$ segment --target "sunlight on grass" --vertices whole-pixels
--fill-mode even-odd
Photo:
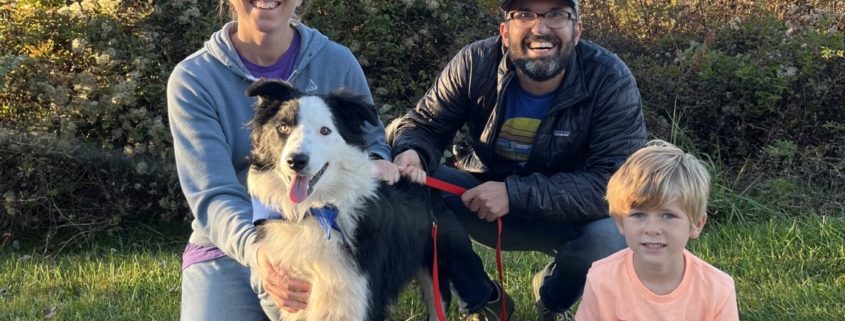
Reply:
[[[55,310],[56,320],[176,320],[178,313],[179,257],[175,252],[149,251],[145,250],[125,253],[98,248],[84,253],[62,255],[58,258],[50,259],[4,251],[0,256],[0,288],[7,289],[0,302],[0,320],[43,320],[51,309]]]
[[[172,243],[165,246],[147,241],[127,241],[132,246],[118,246],[114,249],[104,242],[50,258],[20,250],[14,251],[7,247],[0,250],[0,320],[44,320],[47,315],[52,320],[177,320],[179,308],[179,270],[181,246]],[[690,250],[709,262],[732,275],[737,280],[741,320],[835,320],[845,314],[845,263],[845,219],[814,217],[802,220],[778,219],[758,223],[734,224],[723,223],[708,225],[701,239],[690,242]],[[515,320],[536,320],[530,283],[531,276],[546,264],[548,258],[538,253],[505,253],[507,288],[517,303]],[[394,310],[392,320],[424,320],[424,307],[414,287],[405,292]],[[491,276],[496,276],[493,252],[486,248],[479,248]],[[449,320],[456,320],[455,303]]]
[[[737,282],[740,312],[743,320],[838,320],[845,314],[845,258],[845,219],[839,218],[814,217],[798,221],[792,220],[772,220],[768,222],[735,226],[724,224],[706,229],[702,240],[691,242],[691,249],[704,259],[732,275]]]

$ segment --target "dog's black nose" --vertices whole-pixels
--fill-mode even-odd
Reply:
[[[287,159],[287,163],[291,169],[297,171],[301,170],[307,166],[309,159],[308,155],[306,154],[295,154],[293,155]]]

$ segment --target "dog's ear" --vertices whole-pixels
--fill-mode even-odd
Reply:
[[[327,102],[335,115],[339,116],[339,120],[352,123],[359,126],[363,126],[365,122],[375,125],[378,124],[378,116],[374,107],[364,95],[358,95],[345,91],[336,91],[327,98]]]
[[[256,111],[252,121],[248,124],[253,128],[265,123],[270,119],[278,112],[281,105],[286,102],[301,97],[301,93],[289,83],[285,81],[268,79],[263,78],[256,81],[246,89],[246,95],[250,97],[257,97],[259,98],[255,105]]]
[[[297,98],[302,94],[288,82],[280,80],[262,78],[256,81],[246,89],[246,95],[250,97],[258,96],[261,99],[280,101],[286,101]]]
[[[339,127],[341,136],[348,142],[354,145],[359,145],[363,148],[366,144],[366,140],[363,126],[367,123],[375,126],[380,122],[374,106],[370,104],[365,96],[360,95],[356,95],[346,91],[337,91],[326,98],[326,102],[337,121],[344,125]]]

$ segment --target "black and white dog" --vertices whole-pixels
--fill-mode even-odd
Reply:
[[[249,193],[269,208],[283,213],[284,220],[269,220],[258,226],[258,240],[271,262],[312,283],[308,308],[293,314],[282,312],[282,320],[334,321],[384,320],[389,314],[389,308],[405,287],[416,275],[427,301],[430,319],[434,316],[430,273],[432,259],[431,224],[431,201],[442,199],[427,188],[404,179],[392,187],[381,183],[372,175],[363,128],[366,123],[377,124],[375,109],[358,97],[340,93],[324,97],[305,95],[286,82],[261,79],[247,89],[247,95],[258,97],[255,117],[250,124],[252,128],[252,162],[248,177]]]

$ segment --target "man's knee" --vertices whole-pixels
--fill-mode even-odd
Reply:
[[[626,247],[625,239],[620,232],[613,218],[608,217],[604,219],[599,220],[588,223],[583,227],[583,232],[592,251],[598,259],[605,257]]]
[[[573,268],[580,267],[588,267],[595,261],[605,257],[622,249],[626,246],[624,238],[619,232],[612,218],[603,219],[584,224],[576,228],[575,237],[571,240],[562,244],[561,248],[558,249],[557,260],[568,261]]]

